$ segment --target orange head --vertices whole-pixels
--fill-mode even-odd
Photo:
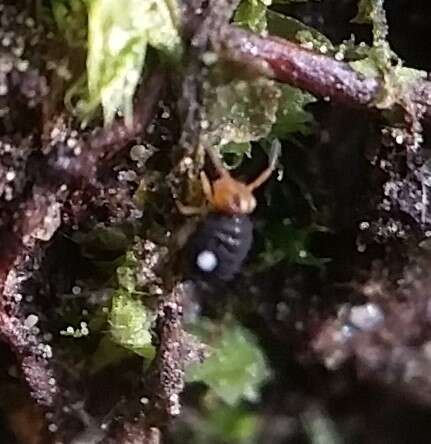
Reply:
[[[256,204],[256,200],[249,186],[235,179],[228,175],[224,175],[212,183],[212,204],[216,210],[228,214],[248,214],[254,211]]]
[[[279,142],[273,142],[269,159],[269,165],[253,182],[246,184],[235,179],[228,172],[222,165],[219,158],[217,158],[213,152],[209,151],[208,152],[219,173],[219,177],[211,185],[204,172],[201,175],[202,183],[204,192],[215,211],[232,215],[239,214],[248,214],[253,212],[256,206],[256,200],[253,194],[254,190],[265,182],[269,178],[273,171],[280,152],[280,146]]]

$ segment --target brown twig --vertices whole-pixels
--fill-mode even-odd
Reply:
[[[180,112],[183,117],[182,133],[179,144],[184,150],[185,154],[189,156],[195,154],[197,149],[202,128],[201,126],[202,122],[205,118],[202,103],[202,87],[208,75],[208,71],[207,67],[203,61],[203,55],[213,46],[217,46],[217,42],[222,38],[221,33],[224,28],[233,14],[240,0],[216,0],[218,1],[209,2],[204,12],[196,16],[196,9],[191,8],[186,1],[186,7],[187,15],[183,20],[188,24],[193,23],[193,35],[190,42],[187,65],[182,86],[182,96],[179,101]]]
[[[180,286],[176,286],[167,297],[165,297],[160,301],[157,331],[159,332],[159,338],[160,344],[150,372],[147,379],[149,390],[149,400],[147,420],[147,424],[159,427],[163,426],[171,418],[177,416],[180,412],[180,395],[184,387],[184,369],[185,361],[183,340],[184,334],[182,327],[182,302]]]
[[[91,151],[97,153],[99,157],[107,156],[110,158],[120,150],[129,142],[135,138],[143,132],[150,122],[154,114],[155,108],[167,86],[167,75],[166,70],[160,66],[153,70],[145,81],[141,85],[136,94],[136,104],[132,122],[129,127],[123,119],[115,121],[110,127],[98,130],[91,135],[88,142]]]
[[[338,61],[330,57],[304,48],[300,45],[280,38],[270,36],[264,37],[228,24],[221,34],[220,48],[222,56],[233,61],[260,65],[266,68],[262,72],[281,82],[290,84],[307,91],[318,97],[325,98],[351,107],[362,108],[375,108],[384,89],[383,80],[377,77],[367,77],[351,68],[347,62]],[[419,80],[411,86],[407,93],[411,101],[422,107],[425,120],[431,123],[431,82]]]
[[[33,398],[45,405],[51,406],[58,391],[53,371],[50,367],[41,342],[37,335],[32,334],[31,329],[26,326],[24,316],[20,308],[20,299],[23,293],[21,286],[29,277],[28,263],[37,258],[36,250],[38,246],[36,240],[37,233],[44,225],[44,219],[48,216],[52,204],[57,204],[54,196],[48,194],[44,196],[35,191],[34,195],[20,206],[19,218],[15,222],[15,226],[1,232],[1,238],[5,239],[0,272],[0,338],[8,344],[16,356],[21,368],[25,380],[30,388]]]
[[[66,145],[55,147],[47,158],[40,159],[40,168],[47,164],[49,165],[49,171],[45,172],[45,176],[49,176],[55,180],[58,179],[74,188],[82,189],[94,183],[98,169],[102,167],[104,163],[120,152],[146,129],[154,115],[156,107],[166,87],[166,71],[158,66],[149,76],[138,90],[132,123],[129,127],[123,119],[115,121],[111,126],[97,129],[85,139],[80,138],[72,150]]]

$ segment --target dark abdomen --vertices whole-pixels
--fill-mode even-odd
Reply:
[[[193,276],[209,280],[222,280],[227,281],[232,279],[240,270],[243,263],[246,258],[252,244],[253,230],[252,224],[248,216],[244,215],[231,216],[215,213],[211,213],[200,224],[189,240],[187,250],[187,259],[189,263],[189,271]]]

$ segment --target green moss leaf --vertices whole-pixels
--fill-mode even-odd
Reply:
[[[243,443],[251,444],[256,436],[258,429],[258,416],[240,406],[230,406],[220,402],[216,403],[213,402],[206,415],[200,418],[194,431],[196,437],[193,442],[198,443],[220,443],[239,444]]]
[[[151,334],[150,329],[156,315],[138,299],[120,288],[113,297],[109,321],[112,340],[117,344],[145,358],[150,359],[154,358],[155,350],[151,342]]]
[[[138,264],[135,256],[132,251],[128,251],[122,264],[122,265],[117,268],[117,277],[118,283],[121,288],[125,290],[129,293],[134,293],[136,286],[136,269]]]
[[[298,132],[306,135],[311,133],[312,127],[314,120],[313,115],[304,108],[309,104],[316,102],[316,98],[308,93],[287,85],[283,85],[281,88],[282,94],[278,106],[278,110],[275,123],[271,132],[275,137],[282,139],[293,133]]]
[[[117,113],[123,114],[130,121],[132,114],[132,98],[140,78],[148,44],[171,57],[177,57],[181,52],[181,43],[178,28],[178,8],[174,0],[88,0],[88,51],[87,62],[88,98],[80,103],[80,109],[86,115],[91,114],[101,103],[104,111],[105,122],[110,123]]]
[[[227,145],[231,143],[242,144],[258,140],[268,135],[276,119],[279,98],[281,94],[279,89],[274,81],[263,78],[257,78],[249,81],[236,79],[229,82],[212,85],[207,90],[205,96],[205,106],[207,114],[208,130],[207,136],[209,145]]]
[[[384,5],[384,0],[360,0],[358,6],[358,13],[352,20],[352,22],[362,24],[371,24],[373,29],[374,44],[386,41],[388,34],[388,27]]]
[[[384,0],[360,0],[358,6],[358,11],[356,16],[352,20],[352,22],[362,24],[369,24],[373,25],[373,27],[378,29],[380,34],[381,34],[381,38],[386,39],[387,35],[387,25],[385,12],[384,7]]]
[[[399,83],[407,87],[412,84],[420,80],[427,80],[427,72],[425,71],[415,69],[402,66],[398,66],[394,68],[395,74]]]
[[[390,60],[393,54],[387,41],[388,33],[389,30],[386,17],[386,13],[384,7],[384,0],[360,0],[358,7],[358,13],[351,22],[363,24],[371,24],[373,32],[373,47],[380,47],[381,51],[379,57],[381,60],[381,64],[387,64]]]
[[[266,30],[267,26],[266,18],[267,8],[271,3],[271,0],[242,0],[236,12],[234,17],[234,21],[237,25],[245,27],[253,31],[258,32],[263,32]]]
[[[378,99],[375,104],[376,107],[382,109],[390,109],[396,103],[400,103],[410,87],[416,82],[427,78],[427,72],[405,67],[399,62],[396,66],[389,65],[382,67],[381,62],[382,58],[380,58],[378,48],[372,48],[369,52],[369,56],[361,60],[350,62],[351,67],[365,76],[370,77],[381,77],[383,81],[383,86]]]
[[[316,100],[313,96],[296,88],[279,84],[272,80],[262,77],[257,77],[254,71],[252,77],[247,70],[238,71],[238,66],[219,63],[213,67],[209,81],[204,90],[204,102],[206,118],[203,123],[205,129],[201,141],[204,146],[218,147],[221,153],[227,157],[227,166],[233,168],[237,167],[243,159],[244,155],[249,155],[251,143],[270,137],[284,138],[293,133],[310,134],[313,120],[312,114],[305,110],[306,106]]]
[[[407,86],[419,80],[424,80],[428,77],[426,71],[419,70],[402,66],[403,65],[397,65],[392,68],[392,73],[396,78],[399,83]],[[380,75],[379,69],[376,63],[374,56],[370,56],[365,58],[361,60],[350,62],[350,66],[357,71],[364,75],[368,77],[376,77]]]
[[[90,365],[90,372],[95,373],[106,367],[110,365],[116,364],[129,357],[132,356],[132,352],[131,352],[123,347],[118,345],[113,341],[111,337],[105,335],[100,342],[98,347],[96,351],[92,357]]]
[[[119,288],[113,295],[111,309],[109,317],[110,332],[113,342],[147,359],[152,359],[155,353],[155,349],[151,342],[151,326],[155,319],[156,315],[152,309],[145,305],[141,295],[136,290],[136,284],[137,260],[132,252],[128,252],[122,265],[117,270],[117,276]]]
[[[379,70],[374,61],[373,58],[366,57],[364,59],[351,62],[350,61],[350,66],[356,71],[362,74],[367,77],[378,77],[380,74]]]
[[[201,364],[194,364],[188,368],[186,375],[188,382],[202,382],[209,386],[214,393],[229,405],[234,405],[244,399],[252,401],[258,398],[259,388],[269,376],[269,371],[264,356],[253,335],[236,323],[224,327],[221,335],[211,342],[212,354]]]
[[[398,61],[399,65],[400,63],[397,56],[391,49],[387,40],[388,34],[388,27],[384,5],[384,0],[360,0],[358,7],[358,12],[356,16],[352,21],[356,23],[371,24],[373,35],[373,46],[368,52],[367,57],[370,63],[374,64],[377,71],[389,85],[385,85],[389,91],[384,91],[382,95],[383,97],[379,102],[390,104],[393,93],[391,90],[392,77],[391,73],[394,61]]]
[[[292,17],[274,11],[268,10],[266,15],[267,21],[267,26],[269,33],[290,40],[296,41],[299,43],[307,44],[316,50],[319,50],[325,53],[334,50],[334,47],[332,43],[327,37],[317,30]]]
[[[87,10],[85,0],[51,0],[51,8],[55,22],[59,31],[64,37],[69,45],[72,47],[80,46],[85,48],[87,35]]]
[[[240,443],[245,441],[254,437],[257,431],[258,419],[257,415],[246,411],[238,407],[220,406],[219,408],[212,411],[209,419],[215,427],[216,426],[226,442],[233,443]]]
[[[262,141],[267,137],[285,139],[294,133],[310,134],[312,131],[314,119],[312,114],[304,109],[307,105],[316,101],[314,97],[308,93],[287,85],[280,85],[271,80],[263,78],[256,78],[252,80],[235,79],[225,82],[214,83],[207,91],[205,98],[208,130],[203,137],[203,144],[210,146],[217,146],[224,158],[226,167],[232,169],[240,165],[245,156],[251,156],[251,142]]]
[[[248,141],[243,143],[230,143],[222,147],[221,152],[224,161],[224,165],[229,169],[234,169],[238,167],[242,163],[244,156],[251,157],[251,145]]]
[[[318,232],[327,231],[324,227],[315,226],[313,225],[303,228],[298,228],[292,225],[291,220],[287,219],[281,222],[276,221],[266,227],[265,248],[259,255],[259,263],[256,268],[260,271],[269,268],[284,260],[294,263],[311,266],[322,267],[328,260],[324,258],[315,257],[310,251],[310,243],[314,234]]]
[[[279,1],[265,0],[242,0],[236,11],[234,18],[234,22],[238,25],[249,29],[255,32],[263,33],[268,30],[271,34],[279,35],[282,37],[290,39],[296,39],[296,33],[302,31],[309,31],[312,36],[318,40],[323,36],[317,31],[298,20],[270,10],[269,7],[273,3],[297,3],[306,1],[308,0],[283,0]],[[324,38],[326,43],[330,43],[329,39]]]
[[[358,14],[352,21],[359,23],[371,24],[373,31],[373,47],[368,49],[365,58],[350,63],[353,69],[368,77],[380,77],[383,83],[380,95],[374,105],[381,109],[388,109],[392,108],[394,104],[404,102],[406,95],[411,84],[421,79],[426,78],[426,73],[422,71],[408,68],[402,66],[402,62],[392,50],[387,40],[388,34],[388,27],[383,0],[360,0],[358,7]]]

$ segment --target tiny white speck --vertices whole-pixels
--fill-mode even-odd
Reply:
[[[66,142],[67,146],[70,148],[74,148],[76,147],[78,143],[77,139],[72,138],[68,138]]]
[[[197,265],[202,271],[207,272],[211,272],[216,268],[218,264],[218,260],[216,256],[213,252],[208,250],[205,250],[198,254],[196,261]]]
[[[26,318],[24,323],[27,328],[31,328],[35,326],[38,322],[39,320],[38,316],[33,314],[31,314]]]
[[[366,230],[370,228],[370,226],[369,222],[365,221],[364,221],[359,224],[359,229],[362,231]]]
[[[15,171],[8,171],[6,174],[6,180],[9,182],[13,181],[15,179],[16,175]]]
[[[48,429],[51,433],[55,433],[58,429],[57,425],[53,423],[51,424],[49,424]]]

